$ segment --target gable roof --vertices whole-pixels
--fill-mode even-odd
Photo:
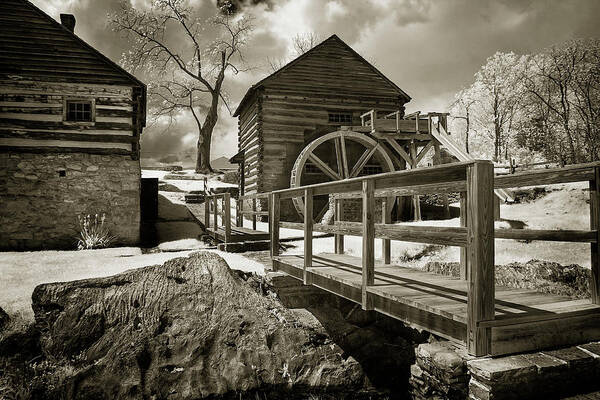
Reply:
[[[397,93],[400,97],[404,98],[407,102],[411,100],[411,97],[364,58],[336,35],[334,34],[305,53],[301,55],[273,73],[251,86],[245,94],[233,115],[238,116],[244,106],[254,94],[256,90],[271,82],[296,65],[317,52],[323,47],[334,43],[339,46],[348,51],[362,63],[389,85],[391,89]]]
[[[141,87],[145,90],[145,84],[129,73],[27,0],[2,0],[0,19],[0,75],[15,75],[34,80],[47,80],[82,83],[95,83],[116,84]]]

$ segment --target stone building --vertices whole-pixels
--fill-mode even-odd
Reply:
[[[105,214],[108,228],[118,244],[137,244],[140,237],[140,186],[139,139],[145,124],[146,86],[74,34],[75,17],[62,13],[60,24],[26,0],[3,0],[0,6],[0,249],[74,248],[79,230],[78,215]]]

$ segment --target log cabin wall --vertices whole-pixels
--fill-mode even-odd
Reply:
[[[376,109],[382,112],[391,112],[404,109],[404,104],[411,98],[384,76],[340,39],[334,35],[277,72],[251,87],[234,114],[239,116],[239,150],[246,150],[245,170],[245,189],[247,194],[270,191],[289,187],[291,170],[298,155],[305,146],[320,135],[337,129],[342,125],[360,125],[360,114],[371,109]],[[281,203],[281,219],[295,220],[298,216],[290,200]],[[352,122],[330,121],[330,114],[351,114]]]
[[[9,249],[74,248],[80,228],[77,216],[88,214],[106,214],[106,225],[115,239],[115,244],[137,244],[140,236],[140,186],[139,139],[145,124],[146,90],[145,85],[81,40],[72,32],[25,0],[3,0],[0,9],[0,121],[0,248]]]

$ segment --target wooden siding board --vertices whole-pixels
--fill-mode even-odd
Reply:
[[[63,81],[68,82],[106,82],[118,83],[143,88],[144,84],[93,48],[49,16],[27,1],[3,0],[0,21],[0,50],[0,75],[18,75],[22,79]],[[78,56],[83,63],[67,62],[63,56],[66,52],[68,56]],[[56,68],[48,68],[49,64]]]

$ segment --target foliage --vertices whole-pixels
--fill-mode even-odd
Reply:
[[[129,2],[123,1],[119,12],[110,17],[113,29],[124,34],[132,43],[132,50],[123,55],[122,64],[131,71],[139,71],[147,77],[151,111],[155,117],[168,117],[170,121],[182,112],[189,112],[193,116],[198,132],[196,172],[204,173],[211,172],[210,159],[210,146],[213,131],[218,119],[218,111],[221,100],[229,108],[223,85],[228,73],[236,74],[247,69],[242,51],[252,30],[251,19],[242,15],[232,15],[228,10],[227,3],[222,4],[220,10],[211,18],[204,20],[199,15],[198,5],[194,6],[184,0],[152,0],[148,8],[133,8]]]
[[[454,135],[459,136],[470,152],[479,157],[491,158],[496,161],[513,158],[522,164],[545,160],[564,164],[600,160],[600,40],[596,39],[568,41],[560,46],[554,46],[539,53],[519,56],[513,53],[497,53],[488,59],[475,76],[474,83],[457,93],[451,107],[451,130]]]
[[[222,182],[232,184],[239,184],[239,172],[237,171],[229,171],[231,172],[227,172],[223,175]]]
[[[504,53],[498,52],[489,58],[479,71],[475,75],[475,82],[468,88],[464,89],[457,94],[452,109],[452,114],[463,118],[467,127],[467,132],[471,131],[473,140],[471,152],[476,155],[499,160],[502,155],[506,156],[514,133],[515,124],[520,112],[521,72],[523,65],[523,59],[514,53]]]
[[[80,234],[77,241],[77,246],[78,250],[104,248],[109,246],[116,238],[110,234],[109,230],[105,225],[105,214],[83,215],[79,215],[78,219],[80,227]]]

